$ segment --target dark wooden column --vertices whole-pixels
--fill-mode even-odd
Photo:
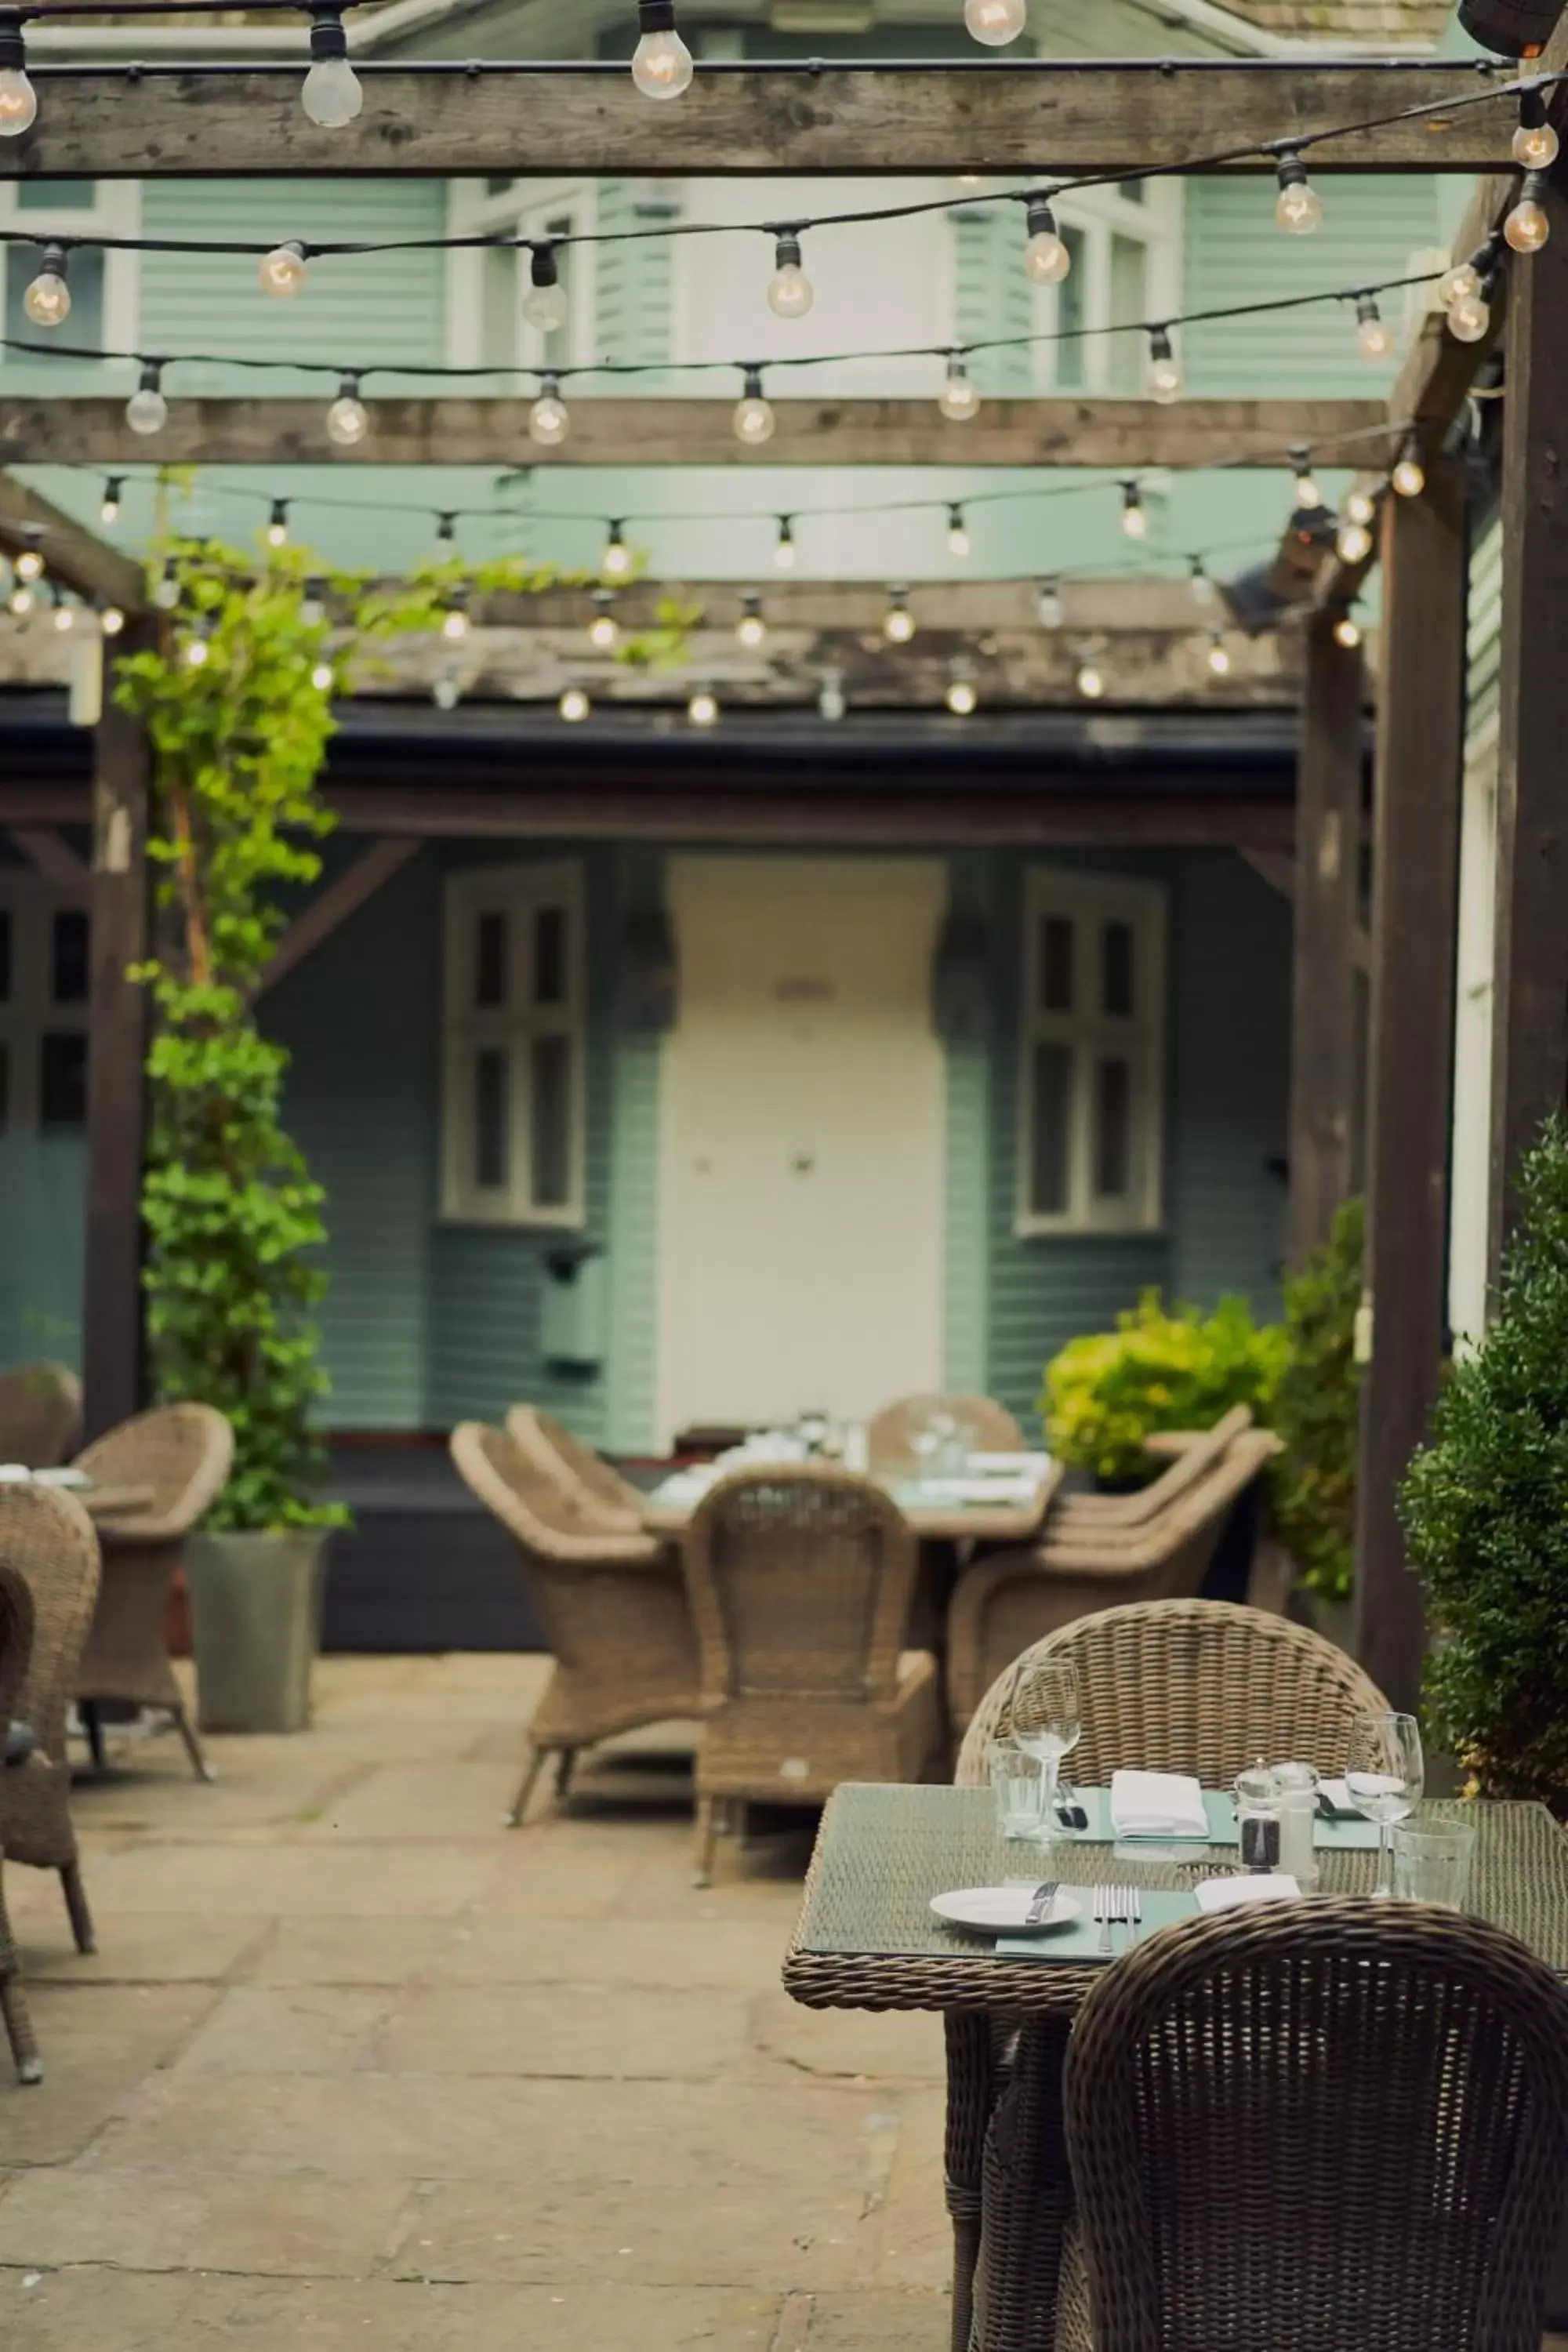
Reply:
[[[1419,1692],[1425,1634],[1421,1589],[1408,1568],[1394,1498],[1414,1451],[1426,1436],[1442,1369],[1468,555],[1462,478],[1457,460],[1433,457],[1422,497],[1387,500],[1384,526],[1384,607],[1375,778],[1367,1240],[1373,1346],[1363,1385],[1356,1550],[1355,1646],[1363,1662],[1396,1706],[1413,1707]]]
[[[135,1411],[142,1400],[140,1192],[144,1125],[145,991],[126,979],[127,968],[148,951],[147,830],[151,753],[145,729],[113,704],[114,662],[106,662],[103,712],[95,731],[88,1120],[88,1192],[83,1324],[84,1420],[89,1438]],[[153,642],[153,622],[132,620],[119,644],[127,654]]]
[[[1514,1184],[1520,1160],[1568,1086],[1568,200],[1559,185],[1547,197],[1553,236],[1541,253],[1510,266],[1501,494],[1503,544],[1489,1254],[1494,1280],[1504,1237],[1515,1220]]]
[[[1335,1213],[1350,1191],[1357,1061],[1354,944],[1359,924],[1359,857],[1362,807],[1362,656],[1334,641],[1332,617],[1320,614],[1310,630],[1297,784],[1289,1136],[1289,1263],[1295,1268],[1329,1236]]]

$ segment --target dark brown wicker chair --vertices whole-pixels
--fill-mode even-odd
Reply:
[[[867,1428],[867,1459],[879,1470],[915,1467],[921,1460],[913,1442],[935,1413],[946,1413],[952,1418],[967,1451],[1020,1453],[1026,1450],[1026,1439],[1015,1417],[1002,1405],[984,1396],[947,1395],[913,1395],[891,1402],[873,1416]]]
[[[9,1861],[58,1872],[77,1947],[85,1954],[94,1949],[93,1927],[81,1877],[69,1801],[71,1782],[66,1725],[80,1657],[100,1589],[100,1538],[79,1502],[68,1494],[35,1486],[0,1486],[0,1562],[26,1582],[32,1601],[33,1635],[26,1678],[14,1713],[33,1735],[32,1753],[0,1771],[0,1847]]]
[[[1489,1925],[1420,1905],[1334,1900],[1193,1921],[1154,1936],[1105,1973],[1083,2004],[1066,2060],[1066,2131],[1092,2318],[1058,2335],[1062,2352],[1540,2352],[1546,2280],[1568,2173],[1568,1998],[1552,1972],[1512,1938]]]
[[[531,1594],[555,1659],[553,1674],[530,1726],[527,1760],[510,1819],[521,1822],[537,1777],[549,1755],[557,1757],[557,1796],[565,1796],[577,1752],[599,1740],[658,1721],[696,1715],[700,1706],[697,1648],[679,1565],[666,1544],[643,1534],[615,1534],[586,1526],[559,1481],[503,1431],[469,1422],[453,1431],[449,1448],[458,1473],[514,1538]]]
[[[932,1776],[945,1747],[934,1658],[904,1649],[914,1596],[919,1549],[892,1498],[869,1479],[837,1468],[804,1465],[740,1470],[717,1481],[695,1511],[683,1547],[687,1580],[700,1650],[707,1723],[698,1762],[697,1880],[708,1883],[721,1818],[734,1801],[821,1802],[844,1780],[918,1780]]]
[[[17,1567],[0,1556],[0,1727],[8,1730],[16,1715],[27,1672],[33,1637],[35,1614],[30,1587]],[[4,1886],[4,1849],[0,1843],[0,2010],[18,2077],[25,2085],[42,2080],[42,2062],[21,1985],[19,1960],[5,1906]],[[23,1769],[19,1763],[0,1767],[5,1775]]]
[[[958,1753],[956,1784],[984,1785],[986,1742],[1007,1732],[1009,1699],[1017,1670],[1029,1656],[1069,1654],[1079,1668],[1083,1732],[1069,1769],[1083,1785],[1103,1785],[1123,1765],[1194,1773],[1208,1787],[1225,1786],[1259,1754],[1342,1770],[1352,1717],[1389,1704],[1361,1667],[1320,1635],[1265,1612],[1225,1602],[1177,1599],[1102,1610],[1061,1628],[1004,1669],[982,1701]],[[1062,2146],[1060,2070],[1067,2032],[1054,2021],[1029,2026],[1013,2039],[986,2017],[948,2020],[950,2088],[947,2185],[955,2238],[955,2343],[968,2352],[971,2299],[979,2291],[975,2352],[1031,2352],[1052,2344],[1031,2319],[1045,2279],[1049,2306],[1070,2196]],[[1015,2289],[1018,2247],[1037,2244],[1024,2311]],[[989,2254],[987,2270],[976,2275],[983,2217]]]
[[[233,1432],[225,1415],[204,1404],[184,1402],[157,1407],[112,1429],[84,1450],[77,1465],[100,1485],[151,1488],[149,1507],[97,1522],[104,1557],[99,1601],[79,1672],[77,1692],[97,1765],[104,1762],[98,1706],[104,1701],[164,1709],[172,1715],[198,1777],[214,1778],[167,1655],[163,1629],[172,1581],[186,1537],[216,1500],[227,1478],[233,1457]]]
[[[33,1469],[57,1466],[68,1461],[80,1441],[82,1401],[81,1383],[74,1372],[55,1362],[39,1361],[0,1373],[0,1463],[22,1464]]]
[[[1077,1518],[1058,1502],[1036,1543],[988,1552],[963,1572],[949,1612],[947,1687],[953,1732],[961,1737],[991,1683],[1032,1643],[1089,1614],[1115,1605],[1196,1597],[1235,1504],[1279,1448],[1268,1433],[1248,1431],[1232,1437],[1205,1475],[1178,1493],[1166,1508],[1142,1524],[1104,1527]]]
[[[616,1534],[640,1534],[643,1530],[643,1496],[603,1457],[549,1415],[531,1406],[517,1405],[508,1412],[505,1429],[515,1444],[558,1485],[563,1494],[574,1502],[584,1521]]]

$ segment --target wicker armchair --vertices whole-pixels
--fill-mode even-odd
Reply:
[[[530,1725],[525,1769],[510,1816],[514,1827],[521,1822],[538,1775],[551,1754],[557,1758],[557,1797],[565,1797],[578,1750],[616,1734],[700,1711],[697,1648],[679,1567],[666,1545],[647,1534],[613,1534],[586,1526],[553,1473],[547,1473],[507,1432],[468,1422],[453,1431],[449,1450],[459,1475],[512,1536],[555,1661],[552,1676]]]
[[[0,1847],[9,1861],[58,1872],[77,1947],[85,1954],[95,1948],[92,1923],[83,1887],[69,1802],[71,1781],[66,1726],[79,1664],[100,1586],[99,1536],[79,1500],[68,1494],[35,1486],[0,1486],[0,1563],[25,1582],[32,1600],[33,1636],[25,1681],[14,1710],[33,1738],[26,1759],[0,1769]]]
[[[509,1412],[506,1422],[507,1435],[573,1500],[584,1521],[614,1533],[640,1534],[643,1529],[643,1496],[603,1457],[549,1415],[531,1406],[517,1405]]]
[[[184,1402],[159,1407],[120,1424],[97,1440],[79,1458],[77,1465],[103,1485],[149,1487],[153,1499],[147,1508],[97,1522],[105,1559],[98,1603],[78,1675],[77,1692],[96,1765],[104,1761],[98,1706],[107,1701],[166,1709],[173,1716],[195,1773],[205,1780],[214,1777],[167,1656],[163,1628],[172,1583],[185,1538],[215,1501],[228,1476],[233,1456],[233,1432],[225,1415],[204,1404]]]
[[[1056,1514],[1055,1528],[1080,1527],[1105,1530],[1142,1528],[1164,1513],[1215,1470],[1234,1443],[1252,1430],[1253,1417],[1249,1407],[1237,1405],[1209,1430],[1194,1434],[1167,1467],[1147,1486],[1130,1495],[1072,1494],[1062,1497]]]
[[[10,1726],[26,1677],[34,1633],[35,1612],[30,1587],[17,1566],[0,1555],[0,1724]],[[41,2059],[21,1986],[19,1960],[5,1902],[3,1868],[4,1852],[0,1844],[0,2010],[18,2077],[23,2084],[35,2084],[42,2079]],[[0,1770],[6,1774],[23,1768],[7,1762]]]
[[[81,1439],[82,1387],[76,1374],[62,1365],[42,1360],[0,1373],[0,1463],[20,1463],[31,1468],[54,1467],[68,1460]]]
[[[1066,2131],[1093,2317],[1091,2333],[1064,2296],[1062,2352],[1213,2352],[1221,2346],[1297,2352],[1539,2352],[1548,2265],[1561,2220],[1568,2149],[1568,2001],[1552,1972],[1508,1935],[1480,1922],[1422,1906],[1333,1901],[1193,1921],[1154,1936],[1106,1972],[1084,2003],[1065,2064]]]
[[[1018,1454],[1026,1450],[1026,1439],[1016,1419],[1005,1407],[985,1396],[914,1395],[896,1401],[880,1410],[868,1423],[867,1432],[867,1459],[879,1470],[915,1466],[919,1460],[913,1441],[936,1413],[951,1415],[968,1450]]]
[[[1250,1432],[1233,1438],[1205,1477],[1188,1486],[1166,1509],[1142,1526],[1088,1528],[1055,1510],[1035,1544],[989,1552],[963,1572],[949,1613],[947,1686],[953,1731],[960,1738],[994,1679],[1029,1645],[1090,1613],[1114,1605],[1196,1597],[1235,1503],[1278,1449],[1278,1441],[1267,1433]]]
[[[837,1468],[802,1465],[737,1471],[717,1482],[700,1502],[684,1538],[685,1571],[700,1651],[707,1727],[697,1763],[697,1880],[708,1884],[721,1818],[734,1801],[819,1802],[844,1780],[916,1780],[930,1777],[944,1748],[936,1663],[928,1653],[905,1651],[918,1564],[917,1542],[892,1499],[868,1478]]]

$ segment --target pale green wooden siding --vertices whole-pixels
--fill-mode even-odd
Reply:
[[[943,1249],[943,1377],[945,1388],[955,1393],[984,1393],[987,1375],[989,1287],[992,1039],[982,1036],[949,1042],[946,1051],[945,1187]],[[994,920],[994,862],[989,852],[955,853],[949,861],[949,904],[953,915],[977,919],[990,927]]]
[[[977,208],[952,215],[947,224],[955,286],[954,341],[961,343],[989,342],[1034,334],[1037,329],[1032,287],[1022,267],[1026,223],[1021,206],[1012,205],[996,211]],[[1034,356],[1026,344],[1012,349],[976,352],[970,368],[977,383],[996,394],[1023,393],[1030,387]]]
[[[86,1177],[85,1142],[79,1135],[0,1137],[0,1368],[46,1356],[79,1369],[80,1354]]]
[[[595,352],[606,359],[646,365],[671,359],[672,298],[676,249],[674,240],[655,237],[644,242],[600,246],[595,252]],[[657,227],[679,218],[679,205],[623,181],[605,181],[597,185],[597,226],[605,236]],[[619,391],[644,397],[653,391],[689,388],[678,380],[642,377],[596,380],[591,388],[596,395]]]

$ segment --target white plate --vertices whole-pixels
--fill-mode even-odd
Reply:
[[[33,1473],[34,1483],[66,1491],[79,1491],[90,1488],[94,1482],[87,1473],[70,1467],[38,1470]]]
[[[1026,1928],[1026,1916],[1035,1893],[1033,1885],[1019,1885],[958,1890],[931,1898],[930,1907],[933,1913],[950,1923],[1000,1933],[1015,1933]],[[1068,1892],[1058,1888],[1047,1918],[1032,1924],[1043,1929],[1068,1925],[1081,1915],[1082,1904]]]

